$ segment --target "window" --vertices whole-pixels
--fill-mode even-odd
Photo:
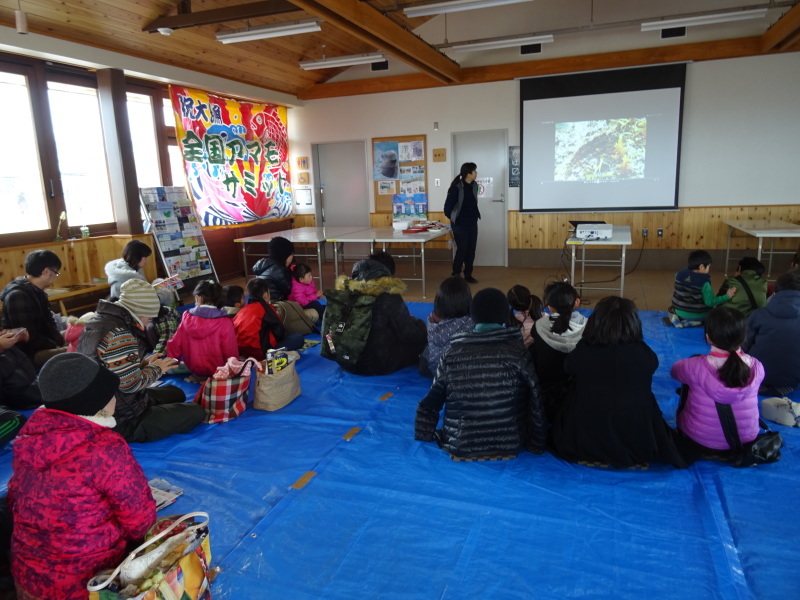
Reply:
[[[147,95],[128,92],[127,97],[128,114],[138,187],[158,187],[164,185],[159,164],[158,149],[151,96]]]
[[[29,90],[26,76],[0,71],[0,114],[14,116],[4,120],[3,127],[4,144],[0,144],[0,195],[3,217],[0,221],[0,234],[48,229],[49,225],[46,200],[40,163]]]
[[[48,85],[48,94],[68,224],[72,227],[111,222],[115,220],[111,199],[103,134],[96,89],[50,81]]]

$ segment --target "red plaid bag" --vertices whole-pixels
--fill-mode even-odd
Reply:
[[[248,391],[252,374],[258,363],[251,358],[243,363],[242,368],[230,378],[220,380],[209,377],[200,388],[193,401],[204,408],[206,415],[204,419],[206,423],[219,423],[232,420],[244,411],[246,407]],[[252,367],[247,375],[242,374],[248,369],[248,365]]]

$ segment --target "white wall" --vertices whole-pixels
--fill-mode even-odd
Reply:
[[[679,206],[796,204],[800,199],[800,52],[771,56],[692,63],[687,70],[679,197]],[[308,101],[304,107],[289,109],[289,127],[292,164],[297,156],[310,156],[311,143],[366,140],[369,148],[370,138],[422,134],[427,135],[429,206],[434,212],[442,209],[447,186],[458,166],[451,163],[451,136],[452,132],[507,128],[509,145],[519,145],[519,87],[516,81]],[[432,148],[447,148],[448,162],[434,164],[431,153]],[[510,188],[507,205],[511,211],[519,208],[519,188]],[[441,180],[441,188],[433,187],[435,177]],[[370,205],[374,210],[374,197],[370,188]],[[433,131],[433,123],[439,121],[439,131]]]

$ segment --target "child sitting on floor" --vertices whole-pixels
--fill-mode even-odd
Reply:
[[[730,450],[717,410],[716,403],[731,405],[741,443],[745,444],[754,441],[759,432],[758,389],[764,377],[764,368],[757,359],[742,352],[741,347],[745,340],[746,328],[746,319],[738,310],[725,306],[719,306],[711,310],[705,321],[706,340],[711,346],[711,353],[678,360],[669,371],[672,377],[688,387],[677,413],[678,429],[697,445],[701,454]]]
[[[681,453],[680,437],[666,423],[651,388],[653,376],[659,365],[657,354],[644,342],[641,322],[635,304],[630,300],[615,296],[609,296],[599,301],[586,323],[581,339],[575,348],[566,358],[564,365],[566,372],[574,377],[575,387],[568,395],[553,421],[550,433],[555,454],[569,461],[599,463],[624,468],[655,462],[667,463],[679,468],[687,467],[692,460]]]
[[[218,283],[212,280],[203,280],[194,289],[195,307],[186,312],[183,316],[179,327],[173,338],[167,344],[167,355],[173,358],[182,359],[192,374],[186,381],[199,382],[214,374],[217,368],[224,365],[230,357],[238,357],[239,353],[236,334],[233,323],[225,311],[221,309],[223,303],[222,288]]]
[[[223,292],[224,302],[223,311],[224,309],[230,318],[234,317],[244,305],[244,289],[240,286],[234,285],[223,286]]]
[[[710,284],[710,272],[712,257],[707,251],[697,250],[690,253],[688,260],[687,268],[680,271],[675,276],[673,297],[668,319],[671,325],[681,328],[686,327],[701,327],[711,308],[730,301],[738,291],[736,287],[729,287],[724,294],[716,296]]]
[[[546,426],[541,396],[530,354],[525,348],[518,330],[505,327],[510,317],[506,295],[494,288],[487,288],[476,293],[471,303],[470,314],[475,326],[472,331],[455,336],[441,359],[430,391],[418,404],[415,425],[415,440],[436,441],[441,448],[456,458],[503,458],[516,455],[522,447],[540,455],[544,449]],[[441,409],[444,408],[443,427],[437,431],[436,427]]]
[[[571,377],[564,369],[564,360],[580,341],[587,318],[574,310],[580,305],[580,299],[574,287],[565,282],[553,282],[546,287],[544,301],[550,313],[543,316],[536,321],[532,330],[533,343],[530,348],[539,382],[542,389],[547,417],[550,422],[565,397],[571,383]]]
[[[474,326],[469,314],[472,297],[469,285],[464,279],[457,277],[448,277],[440,285],[435,296],[433,306],[433,312],[428,315],[426,323],[428,344],[420,356],[419,370],[421,375],[431,378],[435,375],[441,356],[449,346],[452,338],[458,334],[471,331]]]
[[[240,355],[264,360],[266,351],[270,349],[283,348],[294,350],[301,348],[305,342],[301,334],[287,334],[286,329],[281,319],[270,302],[269,282],[263,278],[256,277],[247,282],[248,302],[236,315],[233,320]]]
[[[324,294],[316,288],[313,277],[312,271],[310,266],[304,263],[297,263],[291,266],[292,276],[292,285],[288,300],[299,302],[303,309],[315,309],[318,315],[317,320],[320,324],[326,307],[318,301],[325,296]]]
[[[83,331],[85,326],[94,315],[94,312],[90,312],[83,314],[80,318],[73,316],[67,316],[67,327],[64,334],[64,340],[68,343],[67,352],[74,352],[76,351],[79,338]]]
[[[726,278],[717,295],[724,295],[730,287],[736,287],[739,292],[731,299],[729,306],[737,309],[746,316],[758,308],[765,306],[767,302],[767,280],[763,277],[766,267],[754,257],[743,257],[739,262],[734,276]]]
[[[766,306],[755,311],[748,316],[748,330],[743,349],[764,364],[765,375],[760,394],[780,397],[787,396],[800,386],[800,270],[795,269],[780,276],[776,282],[776,292]]]
[[[507,296],[508,301],[511,308],[514,312],[514,317],[519,324],[525,346],[529,348],[533,342],[531,331],[535,322],[543,316],[543,307],[541,299],[537,295],[532,295],[527,287],[520,285],[515,285],[508,291]]]

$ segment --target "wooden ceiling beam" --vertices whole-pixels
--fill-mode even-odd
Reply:
[[[411,32],[396,23],[370,5],[359,0],[291,0],[296,6],[374,47],[385,52],[441,82],[448,83],[458,82],[461,77],[461,69],[458,64]]]
[[[800,4],[797,4],[792,8],[762,35],[762,47],[763,51],[787,49],[795,44],[800,33]]]
[[[512,80],[517,78],[640,66],[678,62],[713,60],[761,55],[761,37],[752,37],[615,52],[495,65],[483,67],[463,68],[460,85]],[[441,87],[442,85],[419,75],[396,76],[316,84],[299,93],[298,98],[305,100]]]
[[[761,36],[762,44],[762,49],[766,52],[770,50],[780,50],[791,47],[797,40],[798,33],[800,33],[800,4],[796,4]]]
[[[192,12],[157,18],[149,23],[143,28],[143,32],[154,33],[161,28],[166,28],[174,30],[239,20],[297,12],[301,12],[295,5],[285,0],[269,0],[265,1],[223,8]]]

